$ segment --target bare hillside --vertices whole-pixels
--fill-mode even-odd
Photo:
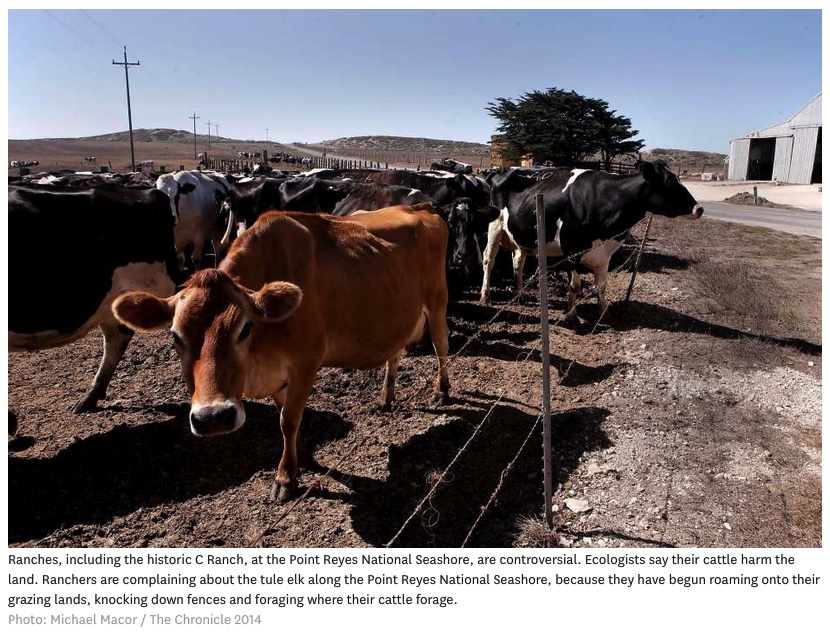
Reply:
[[[358,137],[348,137],[324,141],[310,145],[323,146],[339,149],[359,149],[421,153],[444,153],[448,156],[463,155],[489,155],[489,145],[480,143],[471,142],[410,137],[390,136],[362,136]]]
[[[376,135],[337,138],[308,144],[295,142],[289,147],[272,141],[235,139],[198,134],[194,136],[192,132],[167,128],[141,128],[133,131],[135,161],[153,159],[156,165],[172,169],[196,167],[196,155],[209,149],[212,156],[231,159],[239,151],[266,150],[270,157],[280,152],[295,154],[308,150],[310,155],[320,154],[325,147],[327,154],[402,166],[428,168],[431,162],[447,157],[473,165],[477,169],[490,168],[489,145],[473,142],[415,137]],[[73,169],[80,170],[104,166],[116,171],[130,170],[130,140],[128,130],[89,137],[9,140],[9,160],[39,160],[41,170]],[[641,155],[646,160],[663,159],[675,172],[692,175],[705,171],[722,172],[725,155],[707,152],[657,148]],[[86,156],[96,156],[95,165],[84,161]]]

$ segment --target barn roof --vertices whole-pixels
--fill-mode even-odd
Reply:
[[[754,138],[763,137],[790,136],[794,128],[813,127],[821,127],[822,123],[822,94],[820,93],[812,99],[787,121],[743,136],[748,137]]]

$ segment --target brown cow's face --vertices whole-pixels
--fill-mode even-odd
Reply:
[[[250,362],[252,347],[256,347],[256,329],[265,323],[285,320],[299,307],[302,297],[301,289],[287,282],[269,282],[259,292],[253,292],[237,284],[224,272],[208,269],[195,274],[180,293],[168,299],[160,299],[146,293],[129,293],[120,297],[112,306],[116,317],[130,328],[145,331],[159,330],[170,325],[174,346],[180,358],[183,378],[192,397],[190,416],[191,430],[196,435],[207,436],[232,432],[245,424],[245,411],[241,401]]]
[[[179,299],[171,329],[175,349],[180,357],[183,378],[192,397],[190,415],[191,430],[195,435],[206,436],[231,432],[242,426],[245,421],[245,411],[241,401],[245,378],[253,324],[251,319],[223,286],[188,289]]]

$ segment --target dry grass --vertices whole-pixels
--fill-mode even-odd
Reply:
[[[515,535],[515,546],[527,548],[555,548],[560,546],[560,542],[555,530],[549,528],[544,520],[539,518],[525,517],[518,521],[517,526],[517,531]]]
[[[781,321],[781,316],[777,299],[781,297],[781,290],[773,279],[751,264],[743,260],[725,262],[711,261],[699,262],[693,270],[698,279],[699,287],[703,297],[709,301],[713,312],[727,312],[740,316],[745,326],[756,332],[768,332],[772,324]]]

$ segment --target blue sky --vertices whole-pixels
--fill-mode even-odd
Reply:
[[[208,122],[217,124],[220,137],[315,142],[338,137],[377,134],[487,142],[499,124],[484,108],[498,97],[518,99],[523,93],[555,87],[606,100],[612,109],[629,118],[648,148],[658,147],[727,152],[730,139],[785,121],[821,91],[821,12],[817,10],[730,11],[722,10],[577,10],[395,10],[276,10],[262,11],[42,10],[8,10],[8,138],[77,137],[127,130],[124,70],[111,62],[122,61],[125,44],[129,61],[141,61],[130,69],[133,128],[166,127],[192,131],[195,112],[197,132],[208,133]]]

